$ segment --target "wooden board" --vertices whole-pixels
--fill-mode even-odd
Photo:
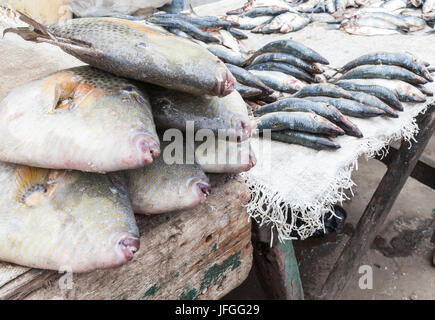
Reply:
[[[212,176],[213,191],[204,204],[190,211],[152,216],[136,216],[141,233],[141,248],[130,263],[118,269],[97,271],[86,274],[63,275],[55,272],[32,269],[18,276],[0,287],[0,299],[15,299],[19,298],[32,299],[219,299],[243,282],[247,277],[252,265],[251,224],[245,209],[249,196],[247,188],[241,179],[224,176]]]

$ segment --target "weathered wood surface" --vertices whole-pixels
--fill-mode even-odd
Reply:
[[[270,246],[270,228],[259,228],[256,224],[253,227],[253,240],[254,260],[259,280],[266,294],[269,299],[284,300],[303,300],[304,296],[298,265],[291,240],[280,243],[276,240],[278,235],[274,235],[274,244]]]
[[[12,280],[0,288],[0,299],[24,298],[29,299],[219,299],[244,281],[249,273],[252,263],[251,226],[245,207],[249,199],[248,189],[240,178],[232,179],[224,176],[213,177],[213,191],[204,204],[190,211],[152,216],[136,216],[141,233],[141,248],[130,263],[118,269],[97,271],[85,274],[62,275],[52,271],[31,270]]]
[[[407,179],[413,170],[433,133],[435,130],[435,106],[432,104],[424,114],[421,114],[416,118],[420,131],[415,137],[415,141],[410,148],[407,143],[402,143],[396,157],[390,164],[388,169],[377,188],[359,221],[355,230],[336,262],[323,286],[322,291],[319,296],[320,298],[327,294],[330,299],[335,299],[339,298],[341,293],[359,265],[361,258],[369,248],[383,224],[395,201]]]

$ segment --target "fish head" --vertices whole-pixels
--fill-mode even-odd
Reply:
[[[236,81],[234,77],[228,69],[223,63],[219,63],[215,69],[215,87],[213,88],[213,92],[216,96],[221,97],[227,96],[229,94],[234,91],[234,89]]]
[[[116,177],[65,170],[50,170],[17,165],[13,177],[15,183],[13,190],[15,197],[13,207],[10,211],[16,221],[17,231],[9,234],[8,239],[13,242],[17,252],[15,258],[8,260],[27,266],[55,270],[66,269],[72,272],[84,272],[121,266],[132,259],[134,254],[139,248],[139,234],[127,193],[125,183],[121,176]]]

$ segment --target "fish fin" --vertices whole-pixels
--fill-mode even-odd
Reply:
[[[61,87],[57,84],[56,84],[53,90],[54,90],[54,95],[52,103],[48,106],[48,113],[53,114],[55,111],[59,106],[60,98],[61,100],[62,91]]]
[[[49,194],[50,185],[48,180],[50,170],[25,166],[21,166],[17,168],[15,173],[15,177],[17,189],[17,201],[23,204],[31,207],[40,204]]]

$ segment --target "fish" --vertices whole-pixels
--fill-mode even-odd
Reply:
[[[260,89],[241,84],[242,83],[237,82],[235,88],[238,93],[244,98],[248,99],[261,97],[265,95],[263,91]]]
[[[248,66],[246,69],[250,71],[252,70],[271,71],[278,71],[293,76],[298,79],[311,83],[311,82],[315,82],[315,78],[307,72],[292,65],[286,63],[278,62],[265,62]]]
[[[247,55],[241,52],[237,52],[223,46],[219,45],[210,45],[207,49],[221,60],[226,63],[230,63],[230,64],[238,66],[242,66],[247,58]]]
[[[184,20],[173,18],[153,18],[148,21],[160,26],[176,28],[185,32],[190,35],[194,38],[207,43],[211,42],[212,43],[220,43],[220,40],[207,32],[202,30],[193,24],[188,22]]]
[[[282,92],[290,93],[294,93],[298,91],[308,84],[292,76],[278,71],[270,71],[252,70],[249,71],[256,76],[264,83],[269,87],[275,90]]]
[[[255,58],[264,53],[269,52],[277,52],[288,53],[308,62],[315,63],[319,63],[328,65],[330,63],[325,58],[315,51],[307,47],[302,44],[292,40],[277,40],[268,43],[254,53],[245,63],[247,65],[251,63]]]
[[[290,32],[294,32],[302,29],[311,22],[311,19],[302,15],[290,12],[285,13],[275,17],[270,21],[259,26],[251,30],[251,32],[256,33],[265,33],[265,34],[277,32],[286,33]]]
[[[245,3],[241,8],[239,8],[226,12],[227,15],[235,15],[242,14],[251,10],[255,8],[281,9],[286,9],[289,11],[295,11],[295,9],[288,2],[280,0],[272,0],[274,1],[269,0],[265,1],[259,0],[250,0]]]
[[[350,34],[357,35],[371,36],[382,35],[388,35],[401,34],[398,29],[386,29],[377,27],[365,26],[362,23],[361,25],[359,20],[353,20],[355,19],[341,23],[340,29]]]
[[[389,29],[398,31],[402,32],[406,32],[409,31],[408,23],[406,27],[404,27],[400,26],[390,21],[380,17],[371,15],[364,15],[364,16],[356,18],[352,18],[351,17],[350,22],[355,22],[361,27],[367,27],[385,29]]]
[[[238,40],[241,40],[248,39],[248,36],[246,34],[239,30],[235,28],[227,28],[228,32],[230,32],[232,36]]]
[[[385,111],[386,115],[394,118],[398,118],[398,114],[397,112],[375,96],[363,92],[353,91],[347,91],[352,95],[352,99],[362,104],[364,104]]]
[[[222,20],[217,17],[213,16],[195,16],[183,14],[160,13],[152,14],[151,22],[153,18],[162,18],[171,19],[169,18],[183,20],[195,25],[201,28],[217,28],[222,27],[224,28],[237,27],[238,23]]]
[[[248,171],[256,165],[257,160],[254,152],[248,140],[240,142],[230,141],[219,139],[214,140],[216,141],[208,140],[202,143],[197,142],[195,145],[195,160],[206,173],[224,173],[235,174]]]
[[[386,0],[381,6],[381,8],[384,8],[389,10],[392,11],[403,8],[406,8],[408,1],[409,0]]]
[[[342,114],[358,118],[366,118],[380,116],[385,115],[385,111],[356,102],[358,101],[342,98],[334,98],[322,96],[317,96],[315,97],[308,97],[304,98],[312,101],[326,103],[332,105],[338,109]]]
[[[250,87],[257,88],[261,90],[267,94],[270,94],[274,91],[270,88],[259,79],[253,74],[243,68],[229,64],[226,64],[227,67],[236,79],[240,83]]]
[[[364,65],[353,68],[349,71],[345,73],[341,76],[340,80],[351,79],[377,78],[384,79],[401,80],[407,82],[411,84],[424,84],[428,82],[425,78],[421,77],[406,69],[401,67],[388,65]]]
[[[191,40],[192,39],[190,35],[189,35],[185,32],[179,29],[175,28],[167,28],[169,32],[180,37]]]
[[[82,61],[95,67],[114,74],[132,79],[151,83],[172,89],[199,95],[205,94],[217,96],[224,96],[230,94],[234,89],[235,80],[222,62],[206,49],[191,41],[175,36],[168,32],[163,32],[152,26],[138,22],[113,18],[87,18],[73,19],[63,22],[46,26],[41,25],[30,18],[21,14],[21,18],[31,25],[27,28],[8,28],[5,33],[12,32],[17,33],[29,41],[49,43],[60,47],[65,51]]]
[[[327,83],[323,83],[321,84],[315,84],[307,85],[293,96],[297,98],[301,98],[311,96],[326,96],[336,98],[342,98],[353,99],[352,94],[349,92],[336,85]]]
[[[417,31],[422,30],[426,27],[426,21],[423,19],[419,17],[408,16],[404,16],[404,18],[403,18],[408,25],[409,29],[409,31],[413,32]]]
[[[426,98],[424,94],[420,92],[417,88],[410,84],[406,82],[398,80],[378,79],[354,79],[352,80],[346,80],[344,81],[363,85],[378,85],[383,86],[392,90],[397,94],[401,102],[425,102]]]
[[[427,88],[423,85],[415,85],[415,87],[421,91],[421,92],[427,96],[433,96],[433,92],[429,89]]]
[[[344,73],[359,66],[366,65],[385,65],[398,66],[406,69],[422,77],[431,82],[434,80],[428,71],[427,71],[426,67],[419,62],[418,59],[409,54],[399,53],[377,52],[376,53],[368,54],[362,56],[349,62],[345,65],[339,70],[340,73]]]
[[[279,62],[286,63],[292,65],[309,73],[316,74],[320,74],[324,72],[323,68],[318,65],[314,63],[308,63],[303,60],[296,57],[290,54],[275,52],[277,53],[265,53],[259,56],[252,61],[251,65],[259,64],[269,62]]]
[[[409,28],[408,24],[404,18],[400,15],[384,12],[362,12],[351,17],[351,18],[356,19],[371,17],[382,19],[387,21],[395,25],[401,30],[408,32]]]
[[[131,260],[140,246],[139,233],[128,196],[125,182],[119,174],[104,175],[65,170],[50,170],[0,162],[0,181],[2,188],[0,195],[1,214],[0,219],[0,260],[33,268],[55,270],[59,271],[67,267],[69,271],[76,273],[119,267]]]
[[[256,7],[258,8],[253,8],[247,11],[243,12],[243,16],[254,18],[260,16],[277,16],[289,11],[290,10],[286,8],[272,7]]]
[[[372,95],[376,97],[397,110],[403,111],[403,106],[395,92],[385,87],[376,85],[361,85],[350,82],[343,81],[339,81],[334,83],[339,86],[348,91],[355,91],[364,92],[368,94]]]
[[[423,4],[422,11],[423,14],[426,15],[431,14],[429,13],[435,12],[435,0],[425,0]]]
[[[169,129],[174,128],[186,132],[189,120],[193,122],[195,132],[201,129],[212,130],[216,135],[220,132],[230,134],[234,134],[239,141],[247,140],[251,135],[252,129],[245,102],[238,92],[236,91],[225,97],[205,96],[201,96],[189,95],[178,91],[160,88],[148,89],[150,96],[150,101],[152,106],[154,118],[158,129]]]
[[[0,103],[0,160],[25,165],[55,169],[71,169],[99,173],[138,168],[150,164],[160,153],[159,141],[156,131],[151,109],[146,92],[129,80],[115,76],[89,66],[83,66],[60,71],[30,82],[16,88],[5,98]]]
[[[239,43],[237,39],[233,37],[231,33],[229,31],[222,29],[221,29],[217,31],[217,34],[221,40],[221,44],[228,48],[232,49],[234,51],[239,52],[241,51]]]
[[[265,105],[252,113],[257,116],[273,112],[312,112],[327,119],[341,128],[349,135],[358,137],[362,137],[363,135],[357,126],[343,116],[338,109],[325,103],[314,102],[306,99],[292,98],[285,98],[271,104]]]
[[[281,131],[275,131],[271,133],[271,139],[283,142],[292,144],[296,144],[308,147],[317,150],[330,150],[339,149],[341,146],[338,144],[333,142],[326,136],[312,134],[310,133],[293,131],[289,130],[283,130]]]
[[[257,127],[259,131],[270,130],[274,131],[287,130],[292,130],[333,136],[344,135],[345,131],[325,118],[310,112],[271,112],[256,118]]]
[[[227,20],[225,21],[230,21],[238,24],[238,29],[247,30],[251,30],[261,25],[270,21],[275,17],[271,16],[261,16],[253,18],[251,18],[243,16],[226,16],[226,17],[221,18]]]
[[[195,163],[184,163],[184,161],[177,161],[166,154],[177,148],[177,146],[171,147],[171,144],[176,144],[176,142],[164,142],[162,145],[162,155],[158,158],[149,166],[134,170],[128,170],[124,172],[127,178],[127,184],[130,198],[134,212],[138,214],[158,214],[168,212],[191,209],[204,202],[207,196],[211,193],[211,189],[209,179],[199,165]],[[185,154],[186,150],[181,144],[181,148]],[[169,159],[174,161],[174,163],[167,163]],[[165,154],[167,158],[165,161]]]

